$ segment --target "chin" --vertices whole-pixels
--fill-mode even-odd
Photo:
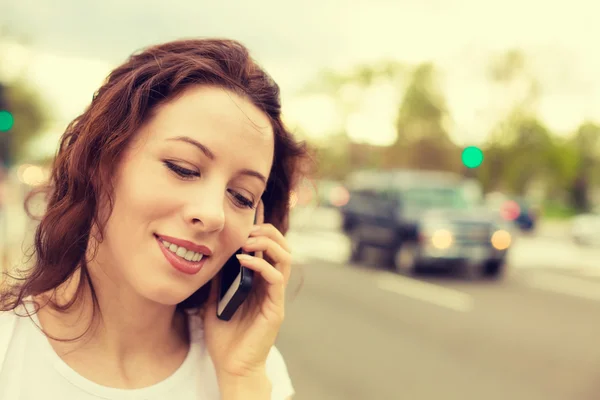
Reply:
[[[167,306],[175,306],[190,297],[199,288],[195,287],[190,287],[179,282],[170,282],[167,280],[151,280],[149,279],[144,281],[137,281],[134,286],[134,288],[140,296],[149,300],[155,303]]]

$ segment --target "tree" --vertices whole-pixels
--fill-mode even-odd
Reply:
[[[509,100],[505,105],[508,110],[492,131],[485,147],[486,160],[477,173],[485,190],[504,190],[524,196],[531,184],[540,179],[548,179],[552,173],[553,168],[557,167],[556,149],[551,133],[536,116],[536,105],[540,95],[540,83],[528,68],[525,53],[514,48],[493,58],[488,67],[488,75],[490,82],[498,86]]]
[[[534,117],[524,116],[513,121],[512,134],[515,138],[507,148],[508,161],[504,170],[505,175],[504,178],[508,188],[513,192],[520,195],[526,195],[531,184],[536,181],[543,180],[547,181],[551,174],[551,166],[550,161],[554,151],[554,148],[550,132],[541,121]]]
[[[396,141],[386,152],[385,164],[390,167],[404,167],[456,171],[460,169],[460,151],[451,141],[445,125],[448,117],[448,111],[445,98],[439,86],[434,65],[430,63],[423,63],[414,69],[399,108],[396,126],[398,135]]]
[[[351,115],[357,112],[361,107],[366,90],[375,84],[383,81],[392,83],[400,92],[402,84],[406,79],[408,67],[398,61],[384,61],[372,65],[368,64],[359,65],[346,72],[341,72],[329,69],[322,71],[297,94],[301,95],[325,94],[336,101],[338,111],[345,127]],[[345,176],[351,169],[362,167],[379,167],[381,158],[381,148],[352,143],[345,130],[332,135],[331,140],[324,140],[318,152],[320,175],[338,179]]]
[[[10,131],[1,133],[0,144],[0,154],[8,155],[9,160],[3,160],[13,165],[24,157],[27,144],[38,134],[47,119],[42,103],[36,93],[31,89],[22,81],[18,81],[6,86],[0,82],[0,103],[14,116],[14,125]]]
[[[580,125],[580,126],[572,137],[569,144],[566,148],[571,150],[572,154],[570,159],[574,159],[574,174],[570,187],[570,200],[572,205],[579,211],[587,211],[591,208],[590,190],[593,185],[597,185],[600,181],[600,173],[597,171],[600,166],[600,126],[591,122],[586,122]]]
[[[7,132],[0,133],[0,155],[9,155],[9,161],[12,165],[23,158],[25,154],[25,150],[30,140],[34,138],[40,131],[47,120],[46,110],[42,101],[38,94],[27,82],[25,77],[18,77],[9,81],[4,77],[0,76],[0,107],[4,108],[10,112],[14,118],[14,124],[11,130]],[[0,42],[5,42],[13,38],[8,38],[0,27]],[[6,163],[8,160],[1,160]]]

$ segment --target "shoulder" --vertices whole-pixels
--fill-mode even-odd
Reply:
[[[7,335],[11,333],[18,321],[20,317],[13,311],[0,311],[0,339]]]
[[[21,317],[17,315],[14,311],[0,311],[0,368],[1,366],[5,355],[12,341],[16,331],[18,323]]]
[[[33,305],[28,304],[20,304],[15,309],[6,311],[0,311],[0,355],[4,347],[8,346],[12,339],[16,334],[17,331],[22,331],[27,325],[35,314]]]
[[[0,352],[2,346],[7,345],[14,333],[14,332],[22,319],[25,318],[14,311],[0,311]]]
[[[274,346],[273,346],[268,356],[266,365],[267,373],[272,385],[272,399],[282,400],[286,400],[292,397],[295,392],[287,368],[285,361],[280,351]]]

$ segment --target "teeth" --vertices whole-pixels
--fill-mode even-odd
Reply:
[[[190,250],[188,250],[184,257],[186,260],[191,261],[195,254],[196,253]]]
[[[199,262],[203,258],[203,254],[194,252],[183,247],[180,247],[176,245],[163,240],[161,240],[167,249],[178,256],[188,261]]]

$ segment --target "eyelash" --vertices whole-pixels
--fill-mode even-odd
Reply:
[[[188,180],[195,177],[200,177],[200,173],[180,166],[168,161],[163,161],[164,165],[169,169],[180,177],[184,179],[188,179]]]
[[[254,208],[254,202],[251,200],[240,194],[239,193],[232,190],[228,190],[228,191],[233,197],[235,202],[242,207],[251,209]]]
[[[170,170],[183,179],[188,180],[198,177],[200,177],[200,173],[180,166],[168,161],[163,161],[164,165]],[[228,193],[230,193],[233,197],[235,202],[240,206],[246,208],[254,208],[254,202],[244,196],[233,190],[228,189]]]

